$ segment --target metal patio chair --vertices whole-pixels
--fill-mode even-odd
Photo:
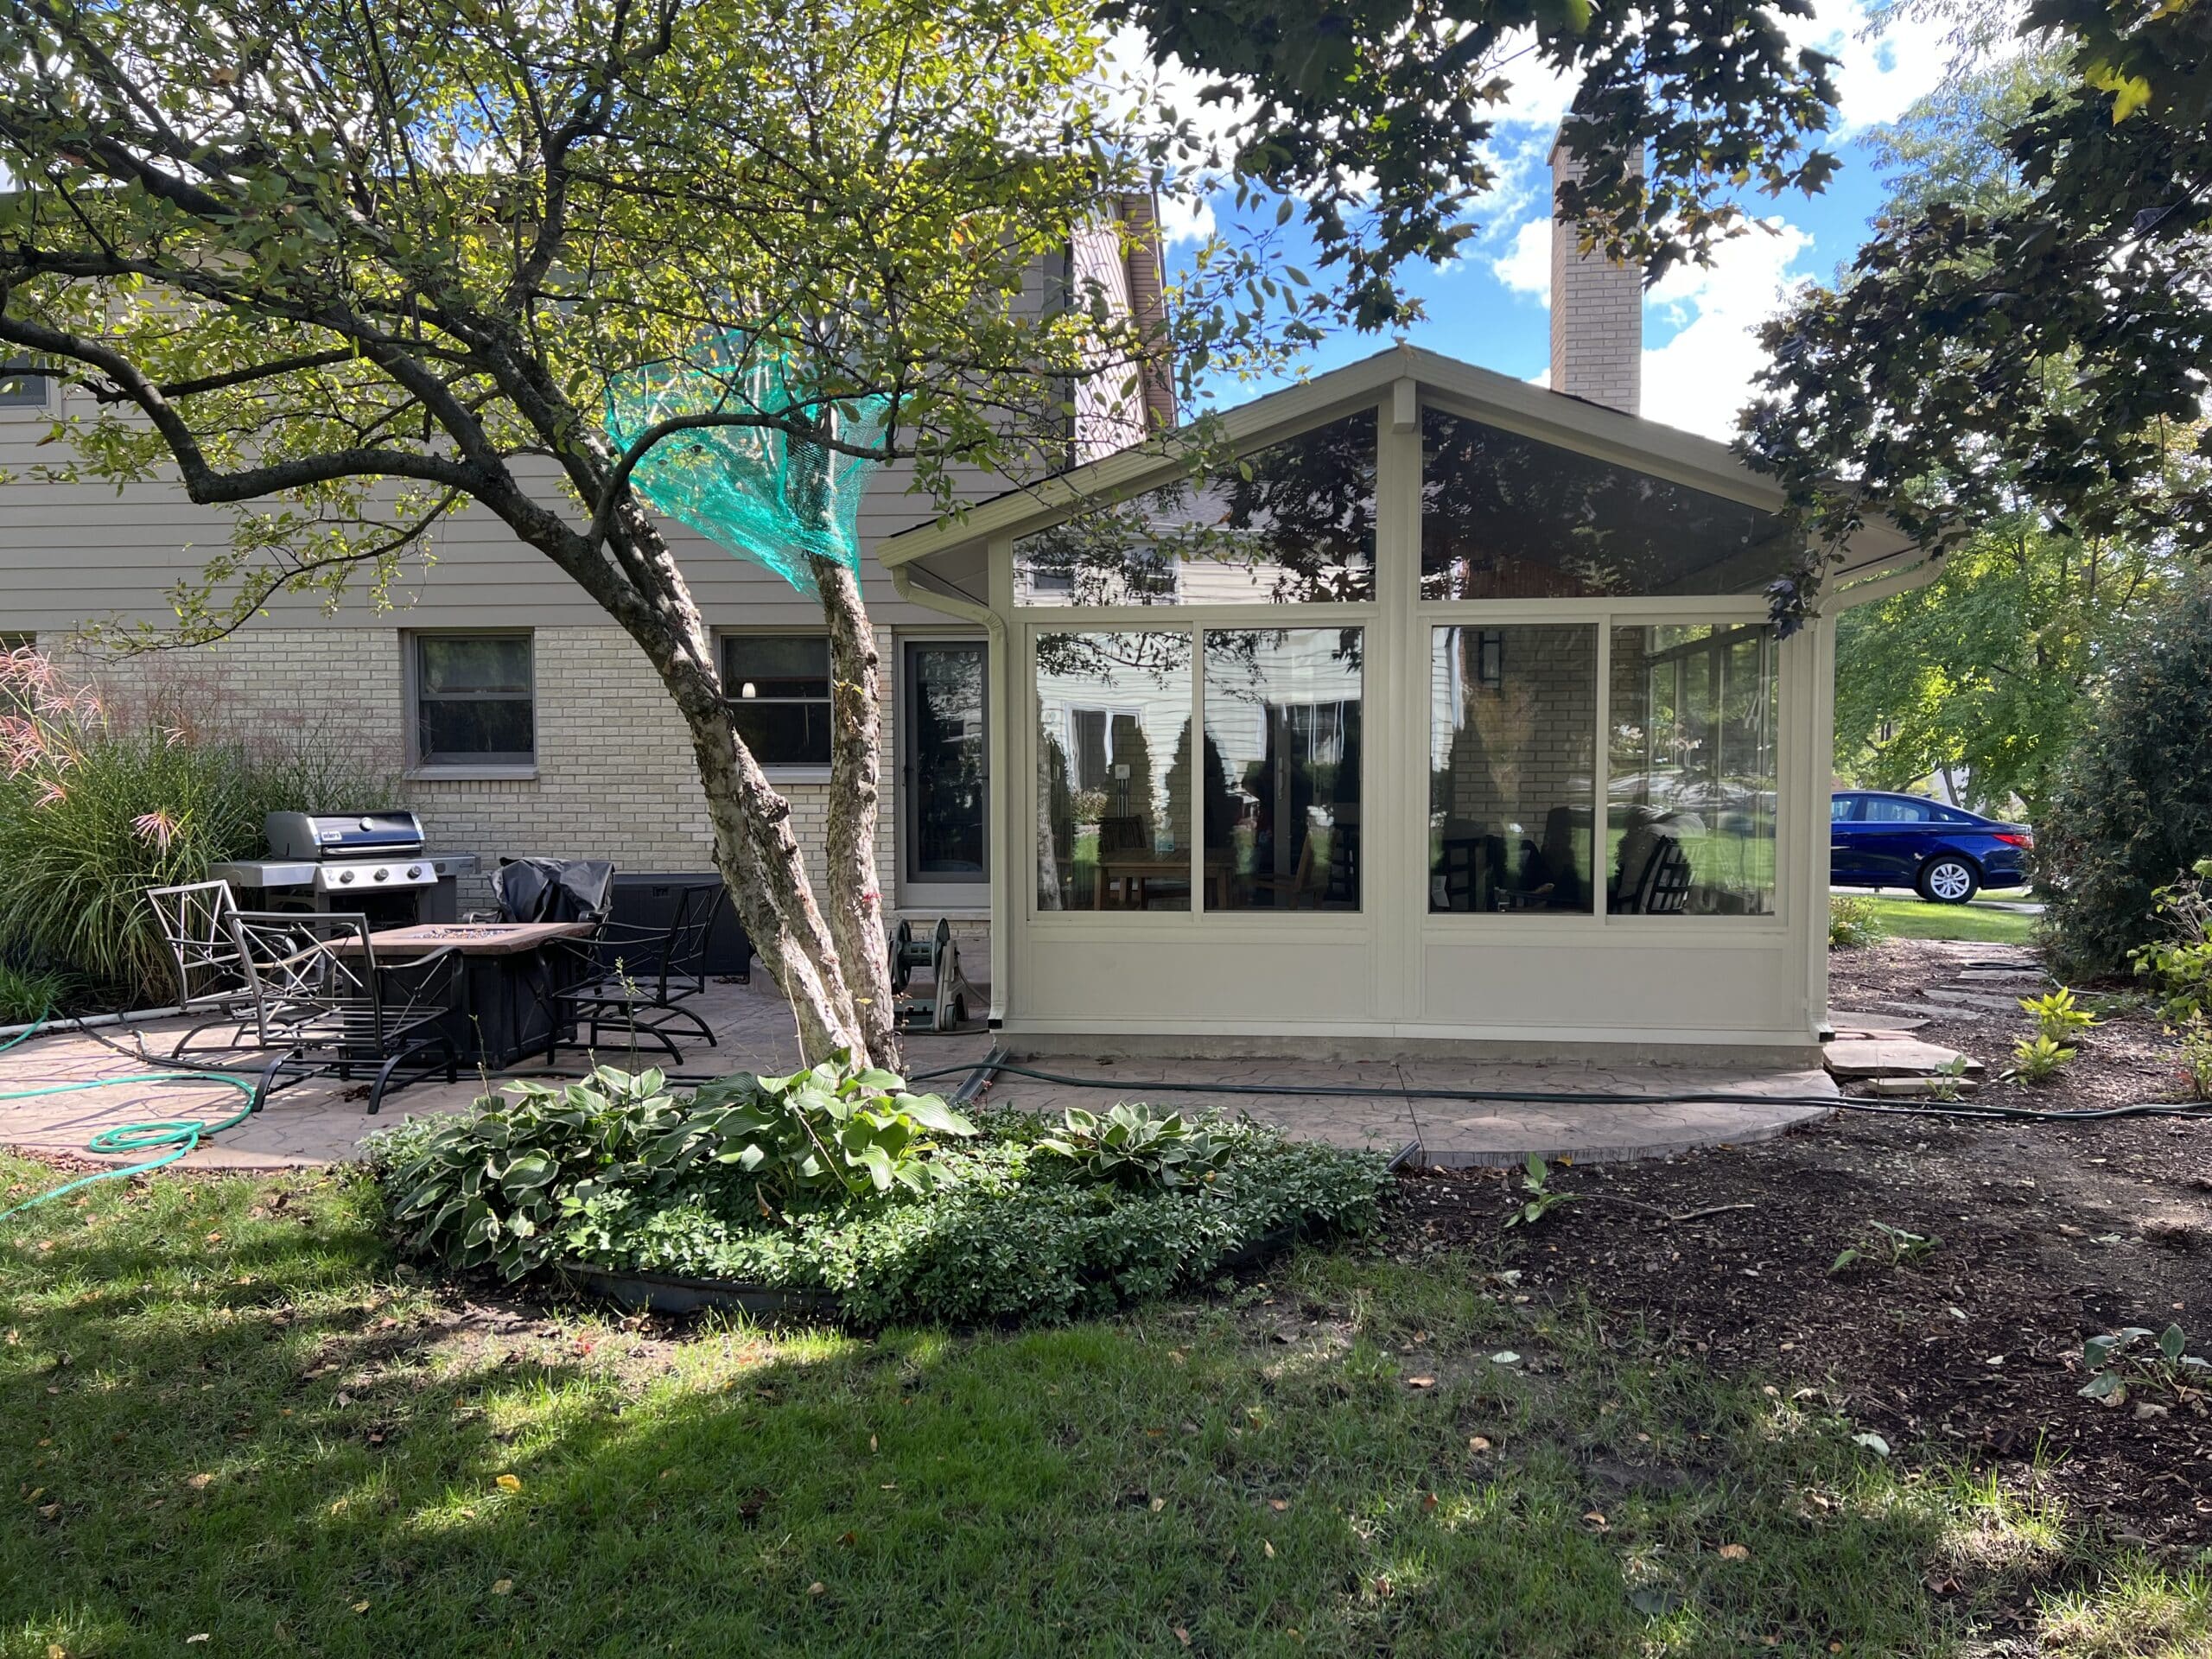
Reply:
[[[146,889],[145,895],[157,918],[177,979],[177,1006],[186,1015],[213,1015],[184,1032],[174,1046],[171,1056],[182,1063],[186,1051],[204,1031],[236,1027],[253,1005],[252,978],[230,919],[238,912],[234,894],[227,880],[209,881]]]
[[[671,1030],[715,1046],[717,1039],[707,1020],[684,1003],[705,991],[707,943],[728,895],[725,886],[719,881],[678,887],[671,922],[664,929],[603,921],[591,939],[563,942],[566,953],[587,965],[584,978],[553,993],[552,1001],[563,1016],[552,1020],[545,1058],[553,1060],[564,1022],[575,1028],[573,1042],[594,1051],[600,1046],[601,1026],[611,1026],[625,1035],[632,1052],[642,1039],[666,1051],[677,1065],[684,1058]]]
[[[234,1032],[234,1047],[274,1053],[261,1093],[318,1076],[366,1084],[366,1112],[378,1112],[386,1094],[442,1071],[448,1083],[457,1079],[459,1052],[448,1027],[459,954],[449,947],[395,963],[377,958],[367,917],[356,913],[238,912],[228,918],[251,993],[251,1005]]]

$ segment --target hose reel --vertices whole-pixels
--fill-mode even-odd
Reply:
[[[902,918],[891,934],[889,957],[892,988],[897,999],[896,1019],[900,1029],[946,1033],[957,1030],[967,1022],[969,1003],[980,999],[961,969],[958,949],[949,919],[941,918],[927,936],[917,934],[911,922]],[[930,976],[930,990],[910,997],[906,995],[918,969],[926,969]]]

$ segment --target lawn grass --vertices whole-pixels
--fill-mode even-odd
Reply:
[[[1894,937],[2012,944],[2033,944],[2039,918],[2037,915],[1996,908],[1978,899],[1963,906],[1930,903],[1915,896],[1870,892],[1853,892],[1871,906],[1875,919],[1885,931]]]
[[[1068,1328],[1010,1334],[790,1332],[712,1324],[664,1343],[587,1312],[554,1313],[556,1332],[455,1318],[464,1301],[393,1264],[378,1238],[369,1183],[347,1174],[112,1185],[0,1229],[0,1436],[18,1486],[0,1530],[0,1656],[91,1656],[207,1654],[1648,1654],[1936,1655],[1964,1651],[1980,1609],[2047,1580],[2088,1653],[2146,1616],[2175,1654],[2212,1643],[2206,1584],[2095,1550],[2057,1517],[1985,1483],[1908,1469],[1859,1445],[1825,1395],[1725,1381],[1583,1311],[1524,1304],[1486,1262],[1452,1254],[1397,1262],[1355,1248],[1301,1251],[1262,1283]],[[52,1179],[41,1166],[0,1158],[0,1189]]]

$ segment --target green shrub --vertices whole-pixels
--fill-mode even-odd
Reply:
[[[2202,581],[2174,601],[2114,670],[2082,734],[2069,753],[2044,821],[2037,824],[2038,884],[2045,893],[2056,963],[2069,978],[2119,973],[2150,934],[2154,889],[2174,883],[2212,843],[2212,582]]]
[[[46,658],[27,650],[0,657],[0,705],[22,710],[5,724],[6,768],[0,770],[0,945],[14,958],[77,974],[105,994],[156,1004],[174,998],[173,969],[143,889],[202,880],[211,862],[260,853],[267,811],[384,804],[392,784],[315,728],[219,734],[219,700],[180,695],[155,702],[131,717],[108,707],[86,690],[66,685]]]
[[[2212,1103],[2212,1014],[2201,1010],[2190,1014],[2180,1025],[2176,1033],[2182,1046],[2178,1071],[2193,1100]]]
[[[2039,1034],[2063,1046],[2101,1023],[2097,1015],[2078,1003],[2072,989],[2063,987],[2041,997],[2018,999],[2020,1007],[2036,1020]]]
[[[2020,1039],[2014,1046],[2012,1064],[2005,1073],[2009,1079],[2030,1084],[2038,1084],[2050,1080],[2076,1057],[2075,1048],[2063,1045],[2048,1034],[2039,1034],[2035,1037]]]
[[[2130,962],[2137,973],[2149,976],[2164,1002],[2164,1012],[2168,1019],[2184,1022],[2194,1014],[2212,1012],[2212,856],[2196,861],[2192,877],[2158,889],[2153,893],[2152,918],[2166,934],[2130,952]]]
[[[1831,894],[1828,943],[1831,948],[1858,948],[1878,943],[1888,936],[1888,931],[1880,922],[1877,908],[1871,899],[1859,895]]]
[[[23,969],[0,961],[0,1024],[26,1024],[62,1007],[75,988],[68,976],[52,969]]]
[[[524,1088],[511,1100],[486,1099],[473,1118],[407,1121],[366,1143],[395,1221],[413,1227],[413,1243],[458,1265],[492,1264],[512,1274],[557,1260],[835,1294],[853,1322],[1063,1320],[1205,1280],[1247,1247],[1289,1230],[1363,1228],[1373,1224],[1386,1172],[1382,1156],[1302,1143],[1251,1122],[1205,1120],[1191,1126],[1219,1151],[1217,1179],[1170,1188],[1086,1178],[1083,1162],[1043,1147],[1048,1128],[1027,1115],[999,1111],[922,1154],[934,1173],[926,1182],[818,1191],[815,1204],[780,1210],[765,1203],[755,1174],[723,1154],[747,1139],[725,1135],[724,1105],[697,1109],[650,1072],[633,1077],[604,1068],[589,1083],[563,1091]],[[872,1096],[881,1103],[915,1100],[885,1084]],[[730,1093],[749,1099],[760,1080],[733,1080]]]

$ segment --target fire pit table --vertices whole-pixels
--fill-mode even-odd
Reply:
[[[597,929],[593,923],[431,923],[375,931],[369,938],[378,957],[403,958],[449,949],[461,956],[458,1000],[441,1026],[465,1060],[499,1070],[546,1047],[558,1017],[556,994],[589,970],[588,957],[563,942],[588,938]]]

